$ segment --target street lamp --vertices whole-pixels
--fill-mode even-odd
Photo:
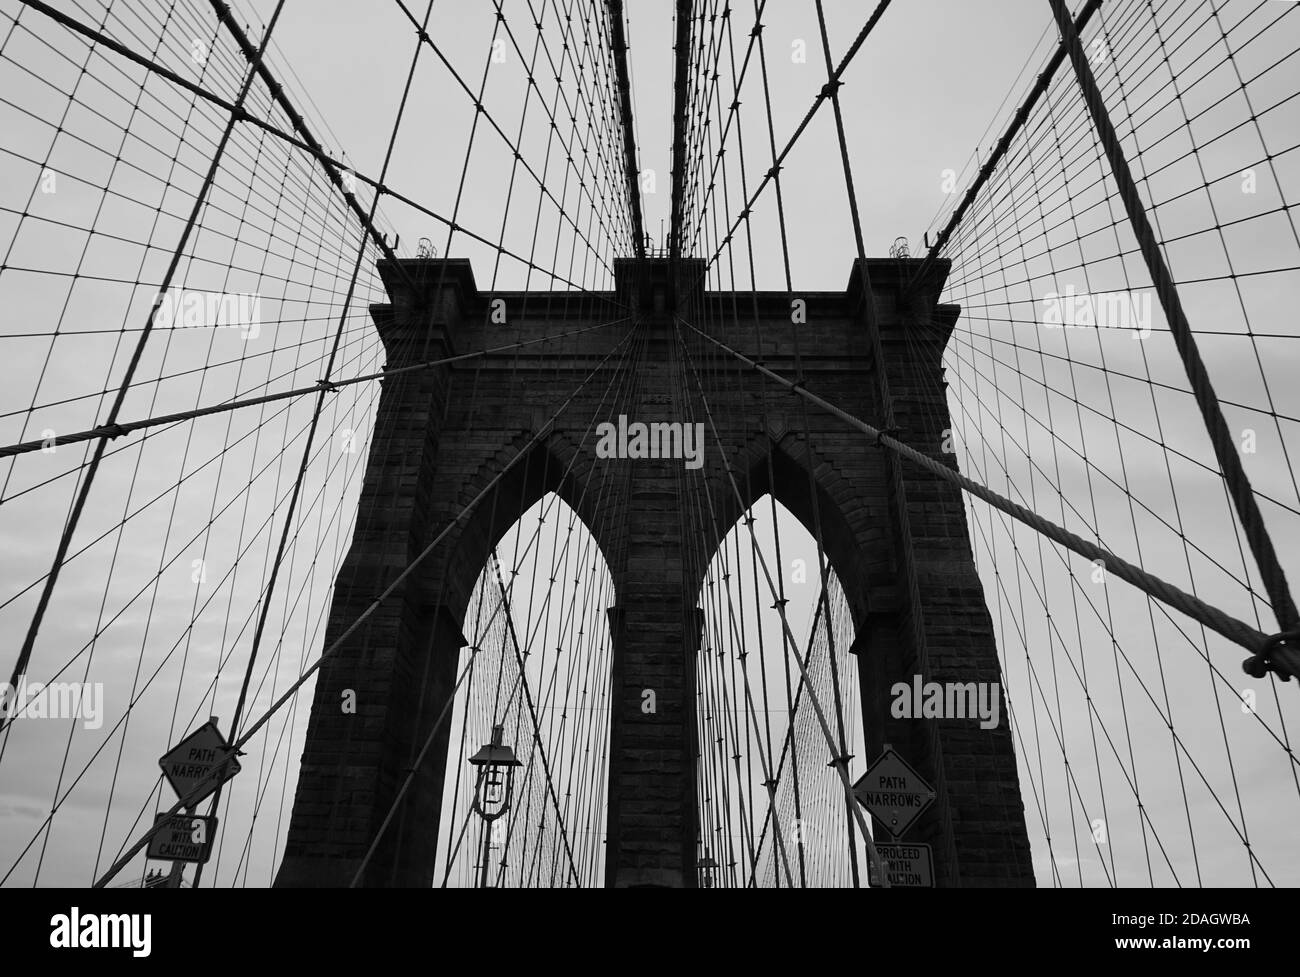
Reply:
[[[483,844],[481,863],[480,887],[487,888],[488,863],[491,835],[490,824],[508,812],[511,801],[513,768],[522,765],[510,747],[503,744],[504,726],[494,724],[491,742],[481,747],[477,753],[468,760],[471,765],[481,768],[476,779],[473,807],[484,821]]]
[[[713,870],[719,867],[719,863],[711,856],[706,848],[704,857],[697,862],[697,868],[701,871],[703,888],[713,888]]]

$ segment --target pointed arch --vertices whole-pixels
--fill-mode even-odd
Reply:
[[[822,543],[828,565],[841,584],[855,627],[861,627],[869,611],[870,583],[880,575],[891,574],[888,546],[890,527],[881,517],[884,511],[877,495],[866,496],[855,490],[831,462],[814,457],[805,437],[775,428],[751,438],[730,462],[741,497],[738,501],[728,482],[715,494],[719,523],[718,540],[710,540],[709,562],[716,555],[717,543],[769,493],[816,540],[819,521]],[[883,491],[883,470],[879,487]]]
[[[457,672],[462,678],[453,698],[445,777],[442,787],[435,885],[477,887],[485,875],[491,887],[597,886],[604,873],[603,835],[606,815],[612,641],[606,610],[612,602],[613,578],[595,539],[579,515],[557,492],[547,492],[501,533],[475,583],[462,629],[468,645],[460,650]],[[469,760],[498,728],[521,764],[510,777],[511,806],[490,825],[474,814],[475,777]]]
[[[424,598],[431,604],[445,606],[462,627],[475,586],[495,547],[527,512],[553,492],[591,534],[605,564],[613,570],[613,530],[603,512],[604,496],[612,488],[593,474],[593,453],[581,450],[564,433],[554,432],[518,457],[535,435],[524,430],[511,442],[492,454],[464,484],[460,496],[468,504],[489,485],[493,486],[479,503],[466,511],[454,538],[441,556],[430,561]]]

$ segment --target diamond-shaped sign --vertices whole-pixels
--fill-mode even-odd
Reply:
[[[897,839],[913,824],[935,799],[936,795],[932,787],[892,749],[887,749],[854,785],[853,792],[858,801]]]
[[[186,800],[191,808],[214,792],[219,785],[230,779],[240,771],[240,765],[214,722],[210,720],[165,754],[159,762],[165,776],[180,798],[186,798],[189,792],[203,781],[203,786],[197,795]],[[204,780],[217,768],[224,764],[225,768],[218,775]]]

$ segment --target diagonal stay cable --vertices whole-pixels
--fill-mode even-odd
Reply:
[[[571,871],[576,882],[581,888],[581,880],[577,873],[567,828],[559,800],[555,790],[551,769],[540,733],[540,725],[527,677],[524,657],[521,653],[508,593],[501,575],[499,562],[494,548],[491,555],[494,576],[506,610],[505,617],[506,628],[520,674],[522,689],[533,727],[534,735],[545,779],[546,787],[554,808]]]
[[[72,434],[0,447],[0,458],[39,450],[46,447],[101,438],[114,439],[139,430],[235,410],[245,407],[304,396],[312,393],[331,392],[349,386],[472,359],[574,336],[611,325],[627,322],[628,318],[625,317],[562,333],[452,356],[336,381],[322,380],[315,385],[272,394],[238,400],[182,412],[157,416],[133,422],[108,424]]]
[[[471,654],[450,692],[442,709],[432,724],[428,737],[396,793],[387,813],[349,884],[349,889],[357,887],[386,832],[389,825],[396,814],[405,795],[444,721],[447,719],[456,700],[456,696],[462,684],[471,671],[478,654],[482,650],[476,645],[471,648]]]
[[[881,0],[830,77],[831,81],[820,90],[801,122],[789,138],[770,169],[766,172],[735,221],[730,225],[717,250],[705,265],[703,275],[720,256],[741,224],[749,215],[755,203],[780,172],[782,165],[821,107],[827,100],[871,32],[892,0]],[[761,31],[763,25],[757,25],[754,30]]]
[[[1079,87],[1090,112],[1111,167],[1122,200],[1162,306],[1219,463],[1282,632],[1293,630],[1300,621],[1285,577],[1251,487],[1192,332],[1171,273],[1161,251],[1132,174],[1064,0],[1049,0],[1072,62]],[[1290,661],[1278,663],[1284,676],[1295,667]],[[1256,650],[1264,656],[1266,648]]]
[[[395,794],[387,812],[349,884],[350,889],[357,887],[415,777],[423,763],[454,703],[456,694],[481,649],[476,643],[471,649],[471,654],[447,700],[431,727],[423,745]],[[545,776],[547,789],[555,808],[572,875],[581,887],[568,836],[555,792],[550,769],[538,729],[537,717],[520,652],[507,592],[501,578],[494,548],[490,558],[493,564],[495,578],[500,591],[504,622],[519,666],[519,687],[523,692],[534,725],[534,738],[537,744]]]
[[[854,801],[847,766],[847,758],[841,755],[817,695],[808,681],[809,699],[832,758],[831,765],[840,777],[850,809],[864,840],[870,863],[881,881],[881,887],[889,887],[888,877],[859,805]],[[679,345],[693,376],[731,487],[738,503],[743,507],[744,498],[736,481],[702,383],[680,330],[675,328]],[[766,559],[759,546],[752,519],[745,519],[744,523],[750,535],[751,543],[774,601],[778,592]],[[799,643],[790,627],[786,614],[785,606],[778,601],[775,607],[790,645],[796,649],[795,661],[805,682],[808,677],[802,661],[797,654]],[[674,316],[675,327],[680,324],[696,330],[678,316]],[[712,507],[712,498],[705,495]]]
[[[1039,76],[1035,84],[1006,129],[991,155],[987,159],[945,226],[940,232],[913,278],[918,281],[923,281],[950,238],[960,224],[972,204],[988,182],[997,166],[1005,156],[1016,136],[1020,132],[1038,101],[1050,86],[1052,79],[1067,53],[1067,46],[1064,40]],[[1102,0],[1090,0],[1076,19],[1076,31],[1082,31],[1101,4]]]
[[[154,300],[145,326],[140,335],[108,415],[108,425],[115,424],[130,385],[143,356],[145,346],[152,332],[165,294],[170,287],[217,176],[225,150],[236,128],[238,113],[232,113],[225,126],[222,137],[214,153],[204,181],[197,194],[187,222],[173,251],[160,289]],[[61,535],[52,566],[13,668],[9,687],[17,687],[29,664],[35,643],[63,563],[78,525],[109,439],[100,437]],[[258,49],[247,52],[250,65],[236,101],[236,108],[242,106],[250,91],[264,52],[283,6],[283,0],[279,0]]]
[[[50,7],[39,0],[20,0],[25,4],[49,16],[68,29],[107,48],[197,96],[233,114],[241,121],[260,128],[286,143],[312,156],[328,174],[345,171],[358,182],[367,184],[380,194],[386,195],[506,256],[516,260],[534,270],[553,275],[559,281],[578,289],[583,287],[553,270],[541,267],[499,244],[437,212],[389,186],[385,183],[334,158],[303,130],[305,138],[300,138],[230,102],[132,50],[119,42]],[[367,227],[372,239],[389,260],[398,260],[382,233],[373,227]],[[358,218],[364,221],[365,213],[353,196],[344,192],[350,207]]]
[[[474,510],[552,429],[556,421],[569,407],[585,387],[628,341],[637,330],[631,328],[608,353],[602,358],[533,435],[479,492],[441,529],[421,552],[417,554],[382,592],[373,598],[358,616],[315,660],[266,711],[257,721],[249,725],[231,745],[228,756],[234,757],[320,668],[407,579]],[[113,864],[95,884],[94,888],[102,888],[132,859],[145,847],[152,836],[177,812],[202,800],[211,784],[223,776],[225,764],[216,766],[150,828]]]
[[[1090,560],[1103,560],[1108,569],[1117,576],[1203,624],[1237,644],[1258,654],[1276,642],[1273,638],[1098,546],[1090,543],[909,446],[813,393],[800,383],[793,382],[682,320],[682,325],[758,372],[866,434],[878,445],[883,446],[1022,522],[1061,545]]]
[[[266,626],[270,614],[274,592],[285,557],[301,492],[313,455],[313,447],[337,360],[338,352],[367,253],[367,241],[361,238],[325,370],[324,378],[320,381],[314,411],[304,442],[302,456],[254,630],[246,668],[230,725],[230,736],[233,740],[238,733]],[[421,49],[417,43],[389,139],[380,173],[381,180],[386,177],[409,97]],[[223,16],[226,27],[247,54],[248,40],[236,23]],[[364,221],[372,227],[381,198],[375,193]],[[212,799],[210,813],[216,814],[224,785],[220,783]],[[197,866],[194,883],[197,888],[205,866],[201,863]],[[212,0],[213,9],[229,11],[221,0]],[[432,11],[433,0],[429,0],[425,16],[426,22]],[[264,72],[263,76],[270,85],[270,75]]]
[[[259,53],[254,51],[248,38],[223,0],[209,0],[218,18],[236,40],[243,54],[253,65],[257,75],[262,79],[277,106],[289,119],[301,139],[307,143],[313,156],[322,163],[322,168],[334,186],[342,195],[355,216],[361,221],[380,250],[388,260],[396,262],[397,257],[373,223],[373,209],[369,216],[344,182],[341,173],[343,167],[337,163],[325,163],[322,147],[291,102],[281,86],[271,74]],[[409,278],[399,264],[399,272],[411,284]]]

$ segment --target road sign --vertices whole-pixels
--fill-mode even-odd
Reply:
[[[853,787],[855,798],[896,838],[900,837],[932,803],[937,796],[931,786],[891,748],[887,749],[857,782]]]
[[[207,863],[211,853],[217,824],[217,817],[176,813],[169,816],[162,811],[156,814],[155,824],[165,819],[167,823],[150,837],[147,853],[149,858],[186,862]]]
[[[194,806],[215,791],[219,785],[235,776],[241,769],[214,721],[210,720],[165,754],[159,762],[165,776],[179,797],[185,799],[187,806]],[[196,796],[187,798],[188,792],[201,782],[205,783]],[[224,764],[225,768],[219,775],[203,782],[209,774]]]
[[[932,848],[927,844],[877,844],[876,850],[886,869],[889,885],[896,888],[915,887],[933,887]],[[881,885],[874,864],[868,861],[868,879],[871,886]]]

